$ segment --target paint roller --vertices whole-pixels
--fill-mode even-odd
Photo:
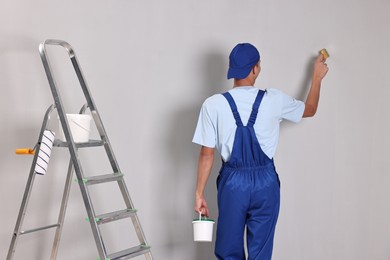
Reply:
[[[55,137],[55,133],[53,131],[49,130],[44,130],[44,131],[40,145],[40,148],[38,152],[38,155],[34,171],[38,174],[42,175],[46,174],[47,168],[49,163],[51,152],[53,145]],[[36,147],[32,148],[22,148],[16,149],[16,154],[35,154],[35,149]]]

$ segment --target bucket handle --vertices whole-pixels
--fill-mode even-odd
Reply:
[[[199,221],[202,221],[202,214],[200,210],[199,213]],[[204,216],[204,220],[207,220],[207,218],[208,217]]]

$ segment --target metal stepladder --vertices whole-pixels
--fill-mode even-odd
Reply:
[[[81,192],[85,206],[100,260],[122,260],[144,255],[147,260],[154,260],[150,248],[147,242],[138,217],[124,180],[123,175],[120,170],[107,135],[95,104],[93,100],[73,49],[67,42],[59,40],[47,40],[39,45],[39,49],[41,57],[55,103],[48,108],[44,118],[36,147],[36,151],[40,150],[41,142],[50,117],[50,113],[55,109],[57,110],[66,141],[54,140],[53,147],[68,147],[70,155],[70,160],[61,205],[60,211],[57,223],[42,227],[24,231],[21,230],[23,221],[26,211],[28,202],[36,174],[34,169],[38,158],[38,152],[35,153],[27,183],[8,253],[6,260],[12,260],[18,239],[22,235],[51,228],[56,228],[55,236],[50,259],[56,260],[70,190],[73,172],[75,172]],[[48,58],[46,47],[48,45],[52,45],[64,47],[68,53],[86,100],[86,104],[82,108],[80,113],[84,113],[88,107],[99,133],[101,140],[90,140],[84,143],[75,143],[71,133],[69,125]],[[103,224],[125,218],[131,218],[136,234],[140,243],[136,246],[114,253],[108,254],[105,246],[99,226]],[[108,182],[117,182],[126,206],[123,210],[97,215],[94,210],[87,186],[97,184],[107,183]],[[78,148],[84,148],[95,147],[98,146],[104,146],[105,151],[109,160],[113,173],[91,177],[85,177],[78,154]]]

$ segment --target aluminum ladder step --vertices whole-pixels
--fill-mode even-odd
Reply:
[[[84,178],[83,181],[85,183],[88,185],[92,185],[96,184],[109,182],[122,180],[124,175],[121,173],[112,173],[114,174],[109,174],[94,176]]]
[[[105,143],[101,140],[89,140],[88,142],[76,143],[75,144],[76,148],[80,148],[93,147],[103,146],[104,144]],[[55,139],[53,143],[53,146],[56,147],[68,147],[68,144],[65,140],[65,142],[58,139]]]
[[[96,216],[96,220],[97,224],[103,224],[118,220],[131,217],[132,216],[135,214],[136,214],[137,210],[135,209],[123,209],[125,210],[121,210],[113,212],[103,214],[99,215]]]
[[[131,248],[115,253],[108,255],[108,259],[111,260],[121,260],[130,259],[150,252],[150,246],[142,245],[141,245]]]

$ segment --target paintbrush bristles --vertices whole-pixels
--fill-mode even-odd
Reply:
[[[325,48],[320,51],[320,52],[324,57],[326,59],[330,56],[326,49]]]

